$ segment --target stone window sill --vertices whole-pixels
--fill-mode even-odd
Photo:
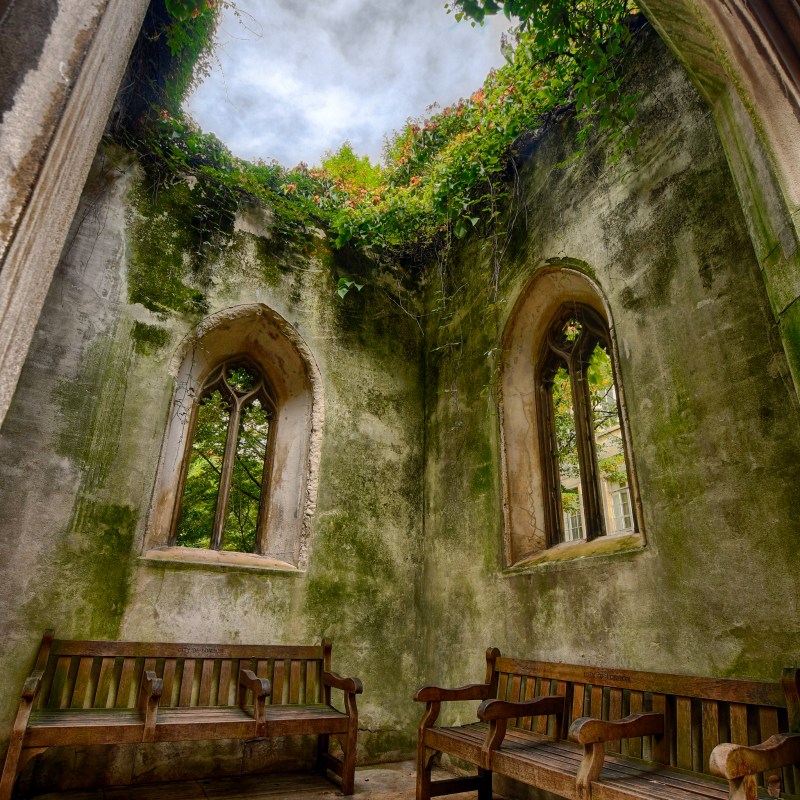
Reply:
[[[583,540],[563,543],[536,553],[505,569],[504,573],[510,575],[534,571],[543,567],[568,566],[575,562],[603,557],[634,554],[643,551],[645,547],[644,536],[638,533],[624,533],[599,537],[590,541]]]
[[[276,572],[301,574],[301,570],[289,563],[270,557],[258,554],[211,550],[196,548],[169,546],[147,549],[140,558],[145,561],[180,564],[243,569]]]

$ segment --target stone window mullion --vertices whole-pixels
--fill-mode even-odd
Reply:
[[[236,456],[243,399],[236,396],[234,392],[229,390],[231,397],[231,409],[221,472],[218,496],[210,547],[214,550],[221,550],[223,545],[224,531],[231,485],[231,478]]]

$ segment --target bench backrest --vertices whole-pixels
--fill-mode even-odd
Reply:
[[[36,707],[43,709],[134,708],[136,704],[141,677],[144,670],[154,670],[163,680],[161,707],[213,706],[231,706],[237,704],[237,687],[240,668],[252,669],[259,677],[268,678],[272,684],[272,695],[266,702],[273,704],[306,704],[323,702],[322,670],[330,670],[331,643],[325,642],[320,646],[186,644],[102,641],[52,640],[48,652],[46,635],[36,666],[45,671]]]
[[[726,742],[750,745],[759,744],[774,734],[790,730],[785,687],[779,682],[711,678],[604,668],[498,657],[494,665],[498,681],[498,698],[515,702],[549,694],[565,695],[567,713],[560,731],[556,730],[556,717],[516,719],[516,727],[564,738],[571,722],[584,715],[614,721],[637,711],[657,711],[665,714],[666,733],[660,744],[650,736],[609,745],[607,750],[709,775],[709,756],[715,745]],[[796,794],[800,786],[797,768],[783,771],[784,793]]]

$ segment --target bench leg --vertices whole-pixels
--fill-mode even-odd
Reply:
[[[431,775],[432,763],[434,754],[425,746],[421,739],[418,746],[416,770],[416,800],[431,800]]]
[[[478,786],[478,800],[492,800],[492,772],[478,767],[479,788]]]
[[[320,734],[318,737],[317,754],[317,771],[325,777],[327,774],[327,756],[329,748],[329,735],[325,734]]]
[[[18,775],[32,758],[46,751],[48,747],[32,748],[23,748],[21,740],[16,741],[12,738],[7,754],[0,782],[0,800],[10,800],[16,779]]]
[[[344,744],[343,750],[342,777],[341,791],[346,797],[354,793],[355,772],[357,749],[357,735],[358,731],[357,722],[351,719],[350,726]]]

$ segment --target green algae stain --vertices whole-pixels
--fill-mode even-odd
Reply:
[[[167,345],[170,339],[170,334],[166,329],[159,327],[135,321],[131,333],[134,352],[140,355],[153,355]]]
[[[173,311],[189,314],[204,313],[207,309],[205,295],[196,284],[202,281],[200,273],[205,262],[204,250],[209,248],[211,242],[197,227],[197,205],[190,186],[184,182],[161,188],[156,191],[147,189],[142,181],[132,187],[130,195],[135,213],[131,214],[129,236],[131,254],[128,276],[129,301],[134,304],[138,303],[157,314]]]
[[[78,499],[72,521],[51,561],[44,570],[42,585],[51,587],[49,592],[35,595],[26,605],[24,612],[27,616],[41,621],[42,626],[56,626],[60,635],[115,639],[119,637],[123,612],[128,604],[133,567],[133,548],[138,516],[134,509],[123,505],[103,503],[82,497]]]
[[[123,419],[123,410],[133,341],[116,341],[110,337],[98,337],[87,346],[81,373],[73,380],[63,380],[54,389],[54,398],[61,411],[60,432],[56,441],[56,453],[74,459],[83,469],[82,487],[86,491],[93,491],[102,487],[117,453]]]

